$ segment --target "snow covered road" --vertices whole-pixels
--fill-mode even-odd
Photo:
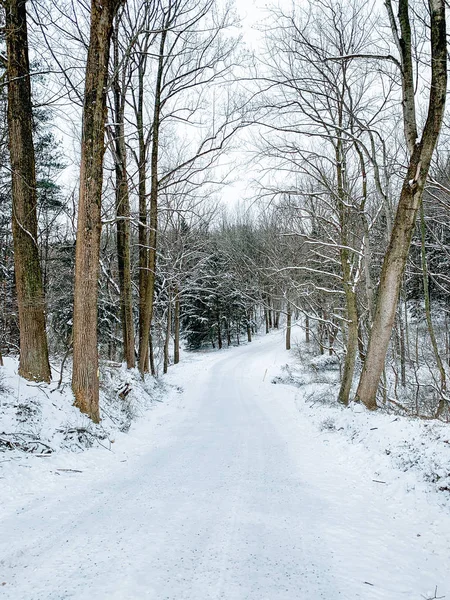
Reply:
[[[437,504],[411,494],[398,495],[394,486],[377,484],[365,450],[320,434],[298,411],[294,388],[271,384],[271,379],[286,359],[281,339],[274,334],[241,348],[207,355],[171,369],[170,379],[185,388],[171,406],[158,406],[148,418],[117,443],[113,454],[95,449],[79,455],[41,459],[39,489],[37,484],[4,511],[0,526],[0,597],[6,600],[139,600],[291,600],[420,599],[438,586],[438,596],[450,597],[450,519]],[[62,466],[83,472],[56,472]]]

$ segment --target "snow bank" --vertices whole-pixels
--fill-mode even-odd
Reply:
[[[341,438],[342,452],[349,452],[349,445],[365,447],[370,453],[372,464],[376,469],[376,480],[380,485],[393,484],[401,490],[412,491],[439,492],[440,502],[450,504],[450,426],[443,422],[399,415],[383,407],[376,412],[369,412],[362,405],[353,403],[347,408],[337,403],[338,388],[337,373],[334,364],[324,359],[313,357],[306,357],[300,345],[301,362],[294,354],[288,364],[283,367],[281,373],[271,381],[275,384],[285,384],[297,387],[296,404],[299,411],[314,424],[320,436],[338,439]],[[366,457],[357,452],[352,454],[353,461],[365,461]]]
[[[128,431],[132,422],[146,411],[161,395],[163,391],[162,384],[150,376],[143,381],[136,370],[128,371],[122,366],[101,365],[100,392],[101,423],[97,425],[73,406],[73,396],[70,385],[71,374],[69,369],[58,387],[59,374],[53,368],[54,380],[49,384],[40,384],[29,382],[18,375],[18,360],[13,358],[4,358],[4,367],[0,367],[0,452],[25,452],[44,456],[62,450],[78,452],[93,446],[104,446],[109,449],[117,435]]]

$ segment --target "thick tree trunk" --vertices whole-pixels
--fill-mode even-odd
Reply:
[[[432,72],[428,113],[421,141],[415,144],[415,117],[410,115],[410,103],[404,103],[414,91],[414,81],[412,76],[411,58],[410,35],[408,45],[408,0],[400,0],[399,14],[402,33],[403,51],[402,55],[403,73],[405,134],[411,154],[407,175],[404,181],[388,248],[384,260],[380,280],[378,296],[367,354],[356,395],[356,399],[364,403],[366,407],[372,410],[377,408],[376,397],[379,382],[384,366],[394,321],[400,290],[418,210],[420,204],[432,157],[442,124],[444,114],[447,83],[447,54],[445,4],[445,0],[429,0],[431,20],[431,60]]]
[[[290,350],[291,348],[291,305],[289,301],[287,301],[286,323],[286,350]]]
[[[127,364],[127,368],[135,368],[135,344],[133,310],[131,266],[130,231],[130,208],[126,153],[124,120],[125,100],[124,91],[121,87],[119,78],[120,68],[118,52],[118,42],[117,35],[114,35],[114,62],[115,76],[113,85],[114,89],[115,119],[115,167],[116,183],[115,198],[117,222],[117,254],[119,281],[121,313],[122,334],[124,351],[124,358]]]
[[[5,8],[5,24],[7,51],[8,105],[7,117],[8,121],[12,184],[12,230],[13,234],[15,279],[19,318],[20,340],[20,353],[19,374],[28,380],[49,382],[51,378],[45,322],[44,294],[37,239],[37,203],[35,157],[32,133],[33,123],[29,66],[26,4],[24,0],[6,0],[4,4]]]
[[[81,151],[80,184],[75,269],[73,344],[73,368],[72,387],[75,397],[75,405],[95,422],[99,422],[99,380],[97,334],[97,309],[101,220],[101,207],[106,106],[106,94],[110,43],[113,20],[121,0],[91,0],[91,14],[90,37],[86,69]]]

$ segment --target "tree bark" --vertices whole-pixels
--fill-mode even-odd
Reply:
[[[174,364],[178,364],[180,360],[180,299],[179,290],[177,286],[175,289],[175,303],[174,326]]]
[[[309,344],[310,342],[310,327],[309,316],[307,315],[305,315],[305,342]]]
[[[154,355],[153,344],[153,337],[151,333],[150,334],[148,340],[148,344],[147,359],[149,362],[151,376],[156,377],[157,371],[156,373],[156,368]]]
[[[120,68],[118,52],[117,31],[114,37],[114,67],[115,75],[113,84],[114,92],[115,124],[115,170],[116,182],[115,197],[117,224],[117,254],[119,281],[122,331],[124,358],[129,369],[135,367],[135,343],[133,311],[131,267],[130,230],[130,208],[124,121],[125,101],[125,91],[119,82]]]
[[[272,329],[273,327],[272,313],[272,309],[271,300],[269,296],[267,296],[267,307],[268,321],[268,325],[269,329]]]
[[[291,305],[289,301],[287,301],[286,324],[286,350],[290,350],[291,348]]]
[[[280,315],[279,302],[274,300],[273,305],[273,319],[274,327],[275,329],[279,329],[279,321]]]
[[[169,290],[168,298],[167,319],[166,330],[165,335],[164,352],[163,373],[166,374],[168,370],[169,362],[169,347],[171,332],[172,311],[171,308],[171,295]]]
[[[101,207],[106,106],[106,94],[108,75],[108,64],[113,20],[121,2],[120,0],[91,0],[91,13],[90,36],[86,68],[81,151],[80,182],[75,268],[73,343],[74,348],[72,386],[75,397],[75,405],[95,422],[100,421],[99,408],[99,378],[97,336],[97,309],[101,221]]]
[[[270,329],[269,328],[269,321],[268,310],[266,306],[264,308],[265,327],[266,334],[268,334]]]
[[[51,378],[45,322],[44,294],[37,238],[37,202],[35,158],[33,139],[33,121],[29,65],[26,2],[22,0],[6,0],[4,4],[7,53],[8,95],[8,109],[7,113],[12,183],[12,229],[13,235],[15,279],[19,318],[20,342],[20,351],[19,374],[28,380],[49,382]]]
[[[220,314],[217,314],[217,333],[218,349],[221,350],[223,345],[222,339],[221,324]]]
[[[421,140],[413,145],[408,170],[403,185],[389,244],[384,260],[380,280],[378,296],[367,354],[356,395],[356,399],[364,403],[366,407],[372,410],[377,408],[376,395],[380,379],[384,366],[396,312],[400,289],[417,215],[435,146],[440,132],[444,114],[447,79],[447,56],[446,33],[445,4],[444,0],[429,0],[431,20],[431,62],[432,72],[428,113]],[[405,134],[409,147],[416,120],[411,123],[405,118]],[[403,24],[408,17],[408,0],[400,0],[400,10]],[[414,81],[410,77],[402,83],[409,91],[414,89]],[[410,58],[410,50],[406,49],[401,56]],[[403,77],[409,72],[409,68],[404,70]]]

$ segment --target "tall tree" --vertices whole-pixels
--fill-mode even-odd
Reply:
[[[156,78],[152,130],[151,161],[150,213],[149,220],[149,235],[148,242],[149,246],[147,270],[144,283],[142,285],[142,291],[144,295],[144,301],[141,300],[142,309],[141,326],[139,336],[139,369],[142,374],[146,372],[148,365],[148,343],[153,313],[154,292],[156,276],[156,254],[158,211],[158,179],[159,141],[161,118],[161,112],[163,79],[165,62],[167,34],[173,19],[172,5],[170,1],[168,9],[164,16],[160,35]]]
[[[73,367],[72,386],[75,397],[75,405],[95,422],[99,422],[99,381],[97,335],[97,309],[101,220],[101,208],[106,107],[106,96],[111,35],[114,18],[122,0],[91,0],[90,37],[86,67],[81,151],[79,202],[76,248],[74,304],[73,345]]]
[[[44,296],[37,238],[37,201],[35,155],[33,140],[33,119],[28,48],[27,19],[26,4],[25,0],[4,0],[7,54],[8,94],[8,116],[9,144],[12,179],[12,226],[14,245],[14,259],[20,333],[20,355],[19,374],[29,380],[49,382],[51,378],[45,322]]]
[[[124,356],[128,368],[135,368],[134,328],[132,298],[131,262],[130,237],[130,208],[127,166],[127,154],[125,136],[125,118],[126,84],[128,65],[128,57],[124,58],[121,66],[119,58],[119,37],[118,33],[119,23],[117,19],[114,37],[114,74],[113,87],[114,93],[115,163],[116,185],[115,193],[116,197],[117,237],[117,254],[119,277],[121,314]]]
[[[431,80],[428,112],[421,139],[418,135],[415,101],[415,80],[413,66],[412,38],[408,0],[399,0],[398,26],[394,16],[391,0],[387,0],[386,4],[394,37],[399,51],[401,60],[404,130],[410,157],[407,171],[404,181],[387,251],[383,263],[376,306],[367,354],[356,394],[356,398],[364,403],[366,407],[372,410],[377,408],[376,397],[378,386],[383,369],[393,327],[401,284],[407,261],[411,240],[431,161],[443,121],[447,86],[447,54],[445,0],[429,0],[431,47]]]

